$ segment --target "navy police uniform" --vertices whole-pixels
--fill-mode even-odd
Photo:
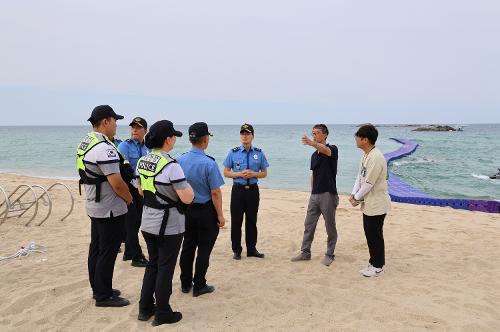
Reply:
[[[231,234],[232,250],[237,256],[241,255],[242,248],[241,243],[241,230],[244,214],[246,218],[245,225],[245,240],[248,254],[258,253],[256,248],[257,240],[257,217],[260,197],[257,178],[246,179],[242,178],[234,178],[233,183],[230,206],[231,218]],[[240,145],[230,150],[223,164],[227,168],[231,169],[232,172],[241,172],[247,169],[257,172],[267,169],[269,165],[263,151],[256,147],[252,146],[247,151],[244,146]],[[245,130],[245,126],[250,129],[253,135],[253,127],[249,125],[243,124],[241,131]]]
[[[177,161],[181,166],[188,182],[191,186],[195,195],[193,202],[186,211],[186,222],[184,238],[180,260],[181,273],[180,278],[183,291],[188,291],[192,286],[194,295],[197,291],[208,288],[205,277],[208,269],[210,255],[219,233],[217,213],[212,200],[212,190],[217,189],[223,185],[224,181],[214,158],[209,156],[201,149],[193,146],[192,150],[179,157]],[[189,129],[190,138],[202,137],[206,135],[211,135],[208,131],[208,126],[204,123],[194,123]],[[198,249],[194,273],[193,277],[193,265],[196,249]]]
[[[138,233],[141,223],[143,207],[143,198],[139,193],[134,181],[128,184],[129,189],[133,197],[133,203],[129,205],[125,223],[125,249],[123,257],[123,261],[132,260],[132,266],[144,267],[147,263],[139,243]],[[145,146],[144,142],[139,142],[131,138],[121,142],[118,146],[118,148],[122,154],[129,162],[135,173],[137,179],[137,175],[136,166],[139,159],[147,154],[150,150]],[[136,117],[128,126],[138,125],[146,129],[147,129],[147,124],[146,120],[140,117]]]
[[[122,140],[117,138],[113,138],[112,140],[111,138],[111,141],[116,147],[123,142]]]

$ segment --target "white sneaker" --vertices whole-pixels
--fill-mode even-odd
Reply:
[[[361,274],[366,277],[377,277],[383,274],[384,274],[384,272],[383,268],[378,268],[371,266],[368,269]]]
[[[360,274],[364,274],[365,272],[366,271],[371,268],[373,267],[370,263],[368,266],[358,271]]]

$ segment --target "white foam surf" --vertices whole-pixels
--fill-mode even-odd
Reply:
[[[437,163],[437,161],[433,159],[427,158],[423,157],[425,158],[421,158],[413,160],[406,160],[396,161],[393,163],[395,166],[399,166],[417,164],[426,164]]]

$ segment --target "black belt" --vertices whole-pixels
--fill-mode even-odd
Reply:
[[[208,206],[213,205],[213,204],[212,200],[210,200],[205,203],[191,203],[190,206],[192,208],[203,208]]]
[[[245,185],[236,183],[233,183],[233,187],[243,188],[245,189],[249,189],[253,187],[258,187],[258,184],[257,183]]]

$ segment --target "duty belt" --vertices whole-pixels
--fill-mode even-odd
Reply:
[[[258,184],[257,183],[251,184],[245,184],[245,185],[237,183],[233,183],[233,186],[236,187],[243,187],[243,188],[248,190],[249,189],[252,187],[258,187]]]
[[[192,203],[190,204],[190,208],[202,208],[204,207],[213,205],[213,204],[212,200],[210,200],[204,203]]]

